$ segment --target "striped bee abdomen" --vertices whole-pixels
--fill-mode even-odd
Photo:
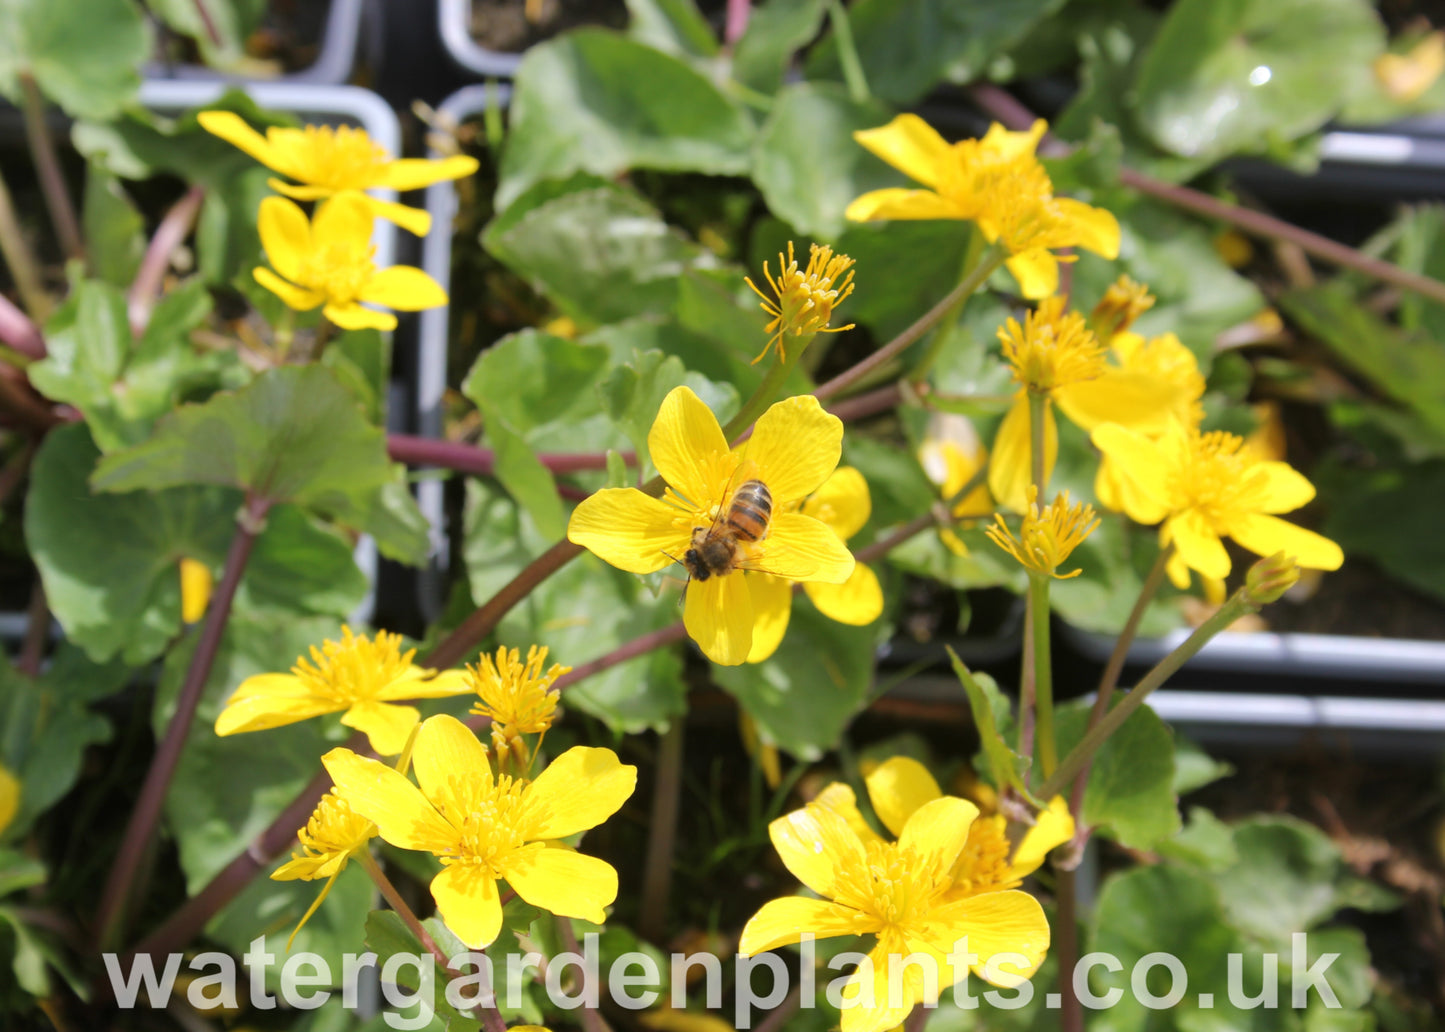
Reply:
[[[772,513],[772,499],[768,487],[760,480],[749,480],[741,485],[734,495],[729,508],[726,521],[729,528],[740,538],[747,541],[758,541],[766,535]]]

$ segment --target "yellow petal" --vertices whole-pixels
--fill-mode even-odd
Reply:
[[[841,419],[825,411],[814,395],[793,396],[773,405],[757,420],[753,436],[741,446],[741,457],[755,465],[757,475],[771,491],[775,511],[783,509],[818,490],[834,472],[840,459],[843,428]]]
[[[1166,429],[1173,418],[1175,394],[1167,380],[1141,373],[1111,370],[1095,379],[1063,386],[1055,390],[1053,396],[1063,414],[1086,431],[1106,423],[1114,423],[1144,434],[1160,433]]]
[[[865,626],[875,621],[883,612],[884,600],[881,585],[875,572],[866,563],[856,562],[852,574],[841,584],[808,581],[804,583],[804,590],[821,613],[835,621],[852,626]]]
[[[1012,161],[1025,156],[1031,156],[1035,154],[1039,142],[1048,129],[1045,119],[1036,119],[1028,130],[1012,131],[1005,128],[1002,124],[994,122],[981,140],[981,147],[994,158]]]
[[[867,822],[858,808],[852,788],[842,782],[833,782],[824,787],[814,798],[811,805],[827,808],[845,819],[851,829],[863,843],[875,842],[880,844],[885,841]]]
[[[865,193],[850,203],[845,210],[845,217],[850,221],[963,219],[968,217],[959,206],[932,191],[901,188],[886,188]]]
[[[1206,576],[1221,579],[1229,574],[1231,567],[1230,559],[1218,534],[1203,515],[1195,510],[1191,509],[1170,517],[1162,527],[1162,539],[1166,542],[1173,542],[1180,557],[1186,565]]]
[[[262,245],[271,264],[280,275],[289,280],[296,280],[305,257],[310,255],[315,246],[311,226],[304,213],[295,203],[280,197],[267,197],[260,203],[257,227]]]
[[[407,699],[439,698],[468,693],[473,690],[463,670],[442,671],[431,677],[426,669],[413,666],[392,681],[378,689],[376,697],[384,701]]]
[[[376,824],[383,839],[402,848],[442,854],[456,847],[459,836],[456,830],[441,817],[416,786],[391,767],[374,759],[359,756],[348,749],[336,748],[324,755],[322,761],[342,797],[352,810]]]
[[[956,797],[942,796],[921,805],[908,816],[899,834],[899,848],[915,853],[926,872],[948,873],[966,843],[969,829],[979,812],[976,804]]]
[[[1191,578],[1189,566],[1181,556],[1177,550],[1171,553],[1166,563],[1166,572],[1172,584],[1180,590],[1188,590],[1191,584]],[[1166,548],[1169,542],[1161,525],[1160,536],[1160,549]],[[1223,583],[1221,579],[1211,578],[1203,578],[1207,587],[1211,583]]]
[[[197,121],[206,130],[238,148],[264,165],[296,179],[294,171],[268,139],[248,124],[237,113],[226,111],[205,111],[197,114]]]
[[[1259,506],[1261,513],[1278,514],[1294,511],[1314,499],[1316,492],[1310,481],[1286,463],[1279,461],[1259,462],[1251,468],[1250,474],[1259,494]]]
[[[1231,521],[1227,534],[1245,548],[1264,557],[1282,551],[1294,558],[1301,567],[1309,569],[1337,570],[1343,562],[1343,553],[1338,544],[1320,535],[1270,515],[1248,514]]]
[[[831,809],[815,805],[810,805],[776,819],[769,824],[769,835],[783,863],[800,882],[820,895],[829,896],[835,882],[837,870],[863,869],[866,859],[862,841],[843,816]]]
[[[5,767],[0,764],[0,835],[10,825],[19,809],[21,794],[21,785],[17,778]]]
[[[297,200],[311,201],[326,198],[337,192],[331,187],[326,186],[289,184],[274,177],[267,180],[268,186],[287,197]]]
[[[784,636],[790,619],[793,591],[791,582],[762,573],[749,573],[746,578],[754,616],[751,647],[747,659],[747,663],[761,663],[776,651]]]
[[[1006,414],[995,437],[988,477],[989,490],[1000,505],[1013,511],[1022,512],[1027,508],[1027,488],[1032,482],[1032,458],[1029,403],[1025,393],[1020,391]],[[1050,476],[1056,460],[1058,446],[1057,427],[1051,409],[1045,413],[1045,476]]]
[[[188,624],[196,623],[205,615],[211,595],[214,579],[209,566],[195,559],[185,557],[180,560],[180,572],[182,607],[182,621]]]
[[[856,563],[851,553],[835,533],[819,521],[798,512],[785,512],[773,517],[768,536],[761,547],[753,550],[757,558],[744,561],[745,568],[758,570],[792,580],[804,581],[813,580],[839,584],[845,582],[852,573]]]
[[[865,781],[873,808],[884,825],[896,836],[901,835],[908,819],[924,805],[942,797],[943,793],[927,768],[914,759],[900,756],[887,760],[866,777]]]
[[[1163,519],[1169,510],[1171,462],[1160,444],[1117,424],[1103,424],[1092,431],[1090,438],[1110,462],[1112,475],[1116,477],[1121,489],[1116,500],[1133,521],[1146,525],[1156,523]]]
[[[708,658],[721,665],[739,665],[745,662],[751,650],[753,621],[751,597],[743,575],[737,572],[700,581],[695,579],[689,582],[684,599],[684,623],[688,633]]]
[[[441,714],[429,718],[421,724],[413,747],[412,764],[421,792],[427,799],[438,802],[448,797],[448,785],[455,776],[471,781],[487,777],[491,772],[487,751],[474,732],[459,720],[449,715]]]
[[[1111,260],[1118,258],[1121,238],[1119,223],[1113,214],[1105,209],[1091,206],[1082,202],[1068,198],[1058,198],[1053,201],[1054,212],[1063,217],[1071,246],[1078,246]]]
[[[560,916],[578,918],[600,924],[606,921],[606,907],[615,901],[619,889],[616,869],[602,860],[561,847],[515,851],[503,861],[503,872],[509,884],[524,901]]]
[[[804,514],[816,518],[828,526],[845,542],[859,532],[867,522],[871,514],[871,499],[867,483],[861,472],[852,467],[838,467],[818,490],[808,497],[801,510]]]
[[[1035,247],[1015,254],[1006,259],[1005,264],[1018,283],[1022,296],[1027,299],[1037,300],[1052,296],[1057,292],[1059,279],[1057,258],[1048,249]]]
[[[422,159],[403,159],[392,161],[383,166],[371,185],[403,191],[415,190],[440,181],[457,179],[472,175],[477,171],[479,164],[475,158],[458,155],[436,160]]]
[[[356,303],[341,305],[330,303],[323,308],[323,315],[338,327],[348,330],[373,329],[388,332],[396,329],[397,321],[395,315],[366,308]]]
[[[253,271],[254,277],[258,283],[278,296],[290,308],[296,311],[309,311],[324,303],[326,298],[318,292],[294,285],[281,278],[265,267],[256,267]]]
[[[527,829],[527,837],[534,839],[552,839],[563,838],[600,825],[620,809],[635,789],[637,772],[635,766],[622,764],[611,749],[575,746],[556,758],[525,790],[525,795],[538,819]]]
[[[613,566],[637,574],[651,573],[663,569],[673,562],[680,562],[690,545],[691,529],[678,510],[633,488],[609,488],[597,491],[579,503],[568,523],[568,540],[586,548]]]
[[[1041,906],[1031,895],[1014,890],[977,895],[952,903],[934,912],[929,923],[935,937],[953,943],[966,934],[968,950],[980,958],[973,970],[996,986],[1014,986],[1028,978],[1042,962],[1050,944],[1049,926]],[[990,977],[985,970],[990,958],[1003,953],[1020,953],[1027,960],[1022,966],[1004,964],[1000,957],[1000,970]]]
[[[810,933],[818,938],[824,938],[855,934],[854,921],[856,911],[829,901],[794,896],[770,900],[748,921],[742,933],[738,949],[743,956],[750,956],[782,946],[800,942],[803,934]]]
[[[1024,835],[1010,863],[1012,874],[1017,878],[1023,878],[1038,868],[1052,849],[1072,839],[1076,831],[1066,798],[1056,795],[1046,808],[1037,815],[1036,822]]]
[[[916,181],[934,188],[947,181],[949,167],[957,164],[954,148],[920,117],[909,112],[897,116],[885,126],[853,132],[854,139],[871,153]]]
[[[883,1032],[900,1027],[915,1005],[911,980],[902,980],[900,999],[890,1007],[888,955],[881,942],[869,952],[870,965],[860,965],[845,985],[841,994],[842,999],[840,1032]]]
[[[401,753],[412,730],[420,718],[419,711],[414,707],[374,701],[360,701],[352,705],[341,718],[341,724],[366,733],[373,750],[381,756],[395,756]]]
[[[393,223],[418,236],[427,236],[431,227],[431,216],[427,211],[398,203],[382,201],[364,194],[369,208],[374,216]]]
[[[443,921],[459,940],[471,949],[481,949],[494,942],[502,929],[503,913],[495,880],[482,865],[457,863],[447,866],[432,880],[430,888]]]
[[[370,278],[360,295],[360,300],[402,311],[416,311],[447,305],[448,299],[447,294],[435,280],[420,269],[408,266],[392,266],[378,272]]]
[[[354,191],[345,191],[336,194],[319,205],[314,216],[312,231],[316,248],[321,249],[333,244],[339,244],[362,248],[367,246],[371,238],[374,219],[368,200],[365,196]]]
[[[648,447],[653,464],[668,485],[701,512],[721,503],[724,486],[715,482],[715,472],[729,448],[716,417],[689,387],[681,386],[674,389],[665,397],[648,436]]]
[[[340,710],[342,706],[330,698],[312,695],[300,679],[290,674],[266,674],[251,677],[242,682],[217,718],[215,729],[217,735],[221,736],[282,726],[315,716]]]

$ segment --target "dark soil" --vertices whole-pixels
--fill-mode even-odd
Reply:
[[[617,29],[625,28],[628,19],[626,5],[619,0],[544,0],[531,6],[520,0],[474,0],[469,31],[480,45],[490,50],[514,53],[568,29],[583,26],[600,26]],[[532,12],[527,11],[528,5],[539,9]]]
[[[1419,639],[1445,641],[1445,603],[1391,581],[1368,562],[1347,560],[1342,569],[1324,575],[1316,592],[1306,600],[1296,603],[1287,598],[1264,613],[1272,630],[1376,637]]]
[[[248,58],[275,63],[277,74],[295,73],[314,64],[318,57],[332,0],[272,0],[259,28],[246,40],[245,51]],[[156,63],[163,66],[182,64],[203,64],[199,49],[194,40],[171,33],[158,23]]]

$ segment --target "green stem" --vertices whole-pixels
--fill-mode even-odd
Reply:
[[[1045,493],[1047,485],[1046,454],[1046,419],[1050,402],[1049,394],[1030,392],[1028,396],[1030,423],[1030,450],[1032,470],[1031,478],[1038,491],[1038,504],[1042,507],[1045,503]]]
[[[844,79],[851,100],[858,104],[866,103],[872,98],[852,32],[848,13],[839,0],[828,0],[827,9],[837,46],[838,56]]]
[[[1028,590],[1028,605],[1032,631],[1035,684],[1036,735],[1043,773],[1046,778],[1053,773],[1058,761],[1054,729],[1052,679],[1051,673],[1049,575],[1031,572]]]
[[[1144,702],[1146,698],[1207,644],[1215,636],[1240,617],[1258,609],[1244,589],[1240,589],[1215,613],[1145,675],[1143,679],[1092,727],[1062,761],[1037,792],[1040,799],[1048,799],[1057,794],[1088,764],[1098,749]]]
[[[50,311],[50,300],[43,286],[40,274],[40,266],[23,233],[15,209],[12,197],[4,177],[0,174],[0,253],[9,267],[26,313],[37,324],[43,324]]]
[[[22,93],[22,110],[28,144],[46,205],[63,250],[69,259],[84,258],[84,247],[79,223],[46,121],[44,100],[34,79],[28,72],[22,72],[19,77]]]
[[[926,346],[925,350],[919,361],[906,378],[911,385],[923,383],[942,350],[944,344],[953,334],[971,295],[963,295],[942,318]],[[969,242],[960,272],[960,282],[966,282],[983,254],[986,241],[981,232],[975,226],[971,232]]]
[[[794,370],[813,337],[809,336],[790,343],[787,349],[788,358],[775,360],[769,368],[763,379],[739,411],[723,429],[724,438],[730,442],[753,424],[772,403],[779,390]]]
[[[283,311],[279,322],[274,329],[274,348],[282,363],[286,360],[291,350],[294,341],[295,333],[296,312],[287,306]]]

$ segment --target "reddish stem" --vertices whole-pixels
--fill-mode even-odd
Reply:
[[[45,358],[47,353],[44,339],[37,325],[19,308],[3,295],[0,295],[0,340],[12,349],[30,359],[39,360]]]
[[[490,475],[495,471],[495,454],[492,450],[462,443],[401,434],[389,434],[387,440],[388,455],[394,460],[412,466],[432,466],[469,474]],[[607,453],[541,453],[536,456],[551,472],[560,474],[576,472],[607,470]],[[622,460],[631,467],[637,464],[635,452],[621,452]]]
[[[204,197],[204,188],[194,185],[169,209],[159,225],[148,246],[128,295],[128,315],[133,334],[138,337],[144,330],[163,287],[165,274],[176,249],[182,245],[189,234],[197,216]]]
[[[727,0],[724,34],[724,40],[727,46],[732,47],[741,39],[747,28],[750,17],[751,0]]]

